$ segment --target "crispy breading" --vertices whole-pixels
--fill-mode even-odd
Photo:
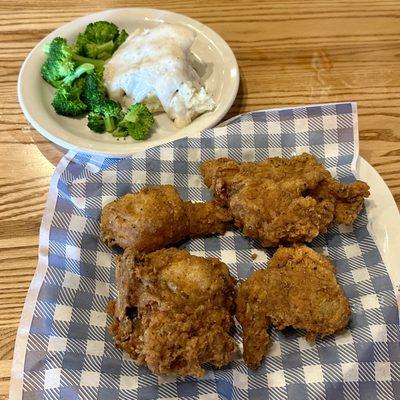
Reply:
[[[313,341],[316,336],[326,336],[341,330],[347,326],[350,316],[350,305],[336,279],[334,266],[328,258],[303,245],[304,246],[278,249],[270,261],[266,269],[256,271],[245,281],[241,283],[238,290],[236,302],[237,306],[236,317],[243,328],[244,360],[249,367],[257,368],[266,354],[269,340],[267,329],[270,323],[280,330],[290,326],[297,329],[305,330],[307,339]]]
[[[101,229],[103,240],[110,246],[116,244],[123,248],[132,247],[139,251],[148,252],[162,248],[169,244],[179,242],[187,236],[188,229],[188,221],[180,198],[175,188],[169,185],[159,187],[145,188],[137,193],[130,193],[108,204],[103,208],[101,222]]]
[[[246,182],[242,181],[242,186],[238,191],[231,194],[229,208],[235,219],[235,225],[241,229],[244,235],[260,240],[262,245],[266,247],[275,246],[281,243],[309,242],[321,233],[325,232],[333,217],[333,206],[330,202],[324,201],[318,202],[310,197],[303,197],[302,192],[309,186],[301,181],[285,181],[278,183],[268,180],[250,179]]]
[[[360,181],[345,185],[332,178],[329,172],[311,155],[306,153],[289,159],[273,158],[257,163],[241,163],[225,158],[207,161],[201,165],[200,171],[217,202],[226,207],[232,212],[235,223],[247,236],[260,240],[265,247],[287,244],[310,242],[320,233],[324,233],[331,224],[345,223],[350,225],[359,213],[363,203],[363,199],[369,195],[368,185]]]
[[[146,364],[155,374],[173,374],[203,377],[204,371],[202,365],[208,362],[218,367],[227,365],[236,351],[236,346],[232,338],[228,333],[232,323],[232,315],[234,311],[234,288],[236,281],[230,275],[227,266],[217,259],[196,257],[183,250],[171,248],[144,255],[129,249],[117,260],[116,279],[118,290],[118,300],[109,308],[114,320],[110,329],[117,346],[125,350],[140,364]]]
[[[220,159],[210,160],[202,163],[200,167],[200,172],[203,177],[205,185],[209,188],[218,202],[223,205],[228,205],[229,195],[227,191],[232,185],[232,179],[243,170],[243,165],[231,159],[225,158],[218,158]]]
[[[174,187],[169,184],[157,187],[145,188],[138,192],[128,194],[108,204],[103,208],[101,220],[101,231],[104,242],[110,246],[117,245],[123,248],[133,248],[141,252],[151,252],[179,242],[189,237],[205,236],[218,233],[224,233],[231,222],[232,218],[229,211],[223,208],[214,201],[199,203],[183,202]]]
[[[191,238],[207,236],[215,234],[224,234],[232,222],[232,214],[225,208],[224,208],[215,201],[209,201],[202,203],[197,203],[186,201],[184,204],[185,212],[188,217],[189,227],[189,235]]]
[[[344,185],[331,177],[329,177],[320,182],[319,184],[315,189],[310,192],[310,196],[318,200],[327,200],[333,203],[335,207],[334,212],[334,224],[342,224],[351,225],[354,221],[359,213],[363,205],[364,199],[369,196],[369,186],[364,182],[358,180],[347,185]]]

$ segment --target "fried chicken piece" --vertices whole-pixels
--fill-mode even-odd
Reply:
[[[188,201],[182,202],[188,219],[189,231],[188,236],[192,238],[208,236],[214,234],[222,234],[226,232],[227,228],[231,224],[233,219],[231,214],[228,209],[222,207],[215,201],[214,200],[201,203],[196,203]]]
[[[240,172],[251,167],[251,163],[245,163],[241,164],[232,159],[224,158],[218,158],[220,159],[211,160],[204,162],[200,167],[200,172],[203,177],[205,185],[211,190],[217,202],[228,207],[230,194],[229,192],[234,186],[233,181],[236,176],[240,174]]]
[[[229,208],[235,219],[235,225],[242,230],[243,234],[252,238],[261,240],[261,244],[266,247],[276,246],[280,243],[310,242],[320,233],[325,232],[333,217],[334,206],[329,202],[324,200],[319,202],[310,197],[303,197],[302,193],[309,188],[308,184],[300,180],[296,181],[285,181],[278,183],[268,180],[262,180],[250,179],[235,193],[230,196]]]
[[[228,208],[232,212],[235,224],[245,235],[255,239],[259,239],[264,247],[305,242],[311,242],[318,234],[326,232],[327,228],[334,223],[352,224],[363,204],[363,199],[369,195],[369,188],[366,183],[358,181],[345,185],[332,178],[329,172],[311,155],[305,153],[288,159],[271,158],[259,163],[241,163],[225,158],[208,161],[201,165],[200,170],[206,184],[210,189],[218,203]]]
[[[280,330],[290,326],[306,331],[306,338],[310,341],[314,341],[316,336],[326,336],[341,330],[347,326],[350,316],[350,307],[347,299],[337,282],[334,267],[328,258],[303,245],[298,247],[286,248],[279,248],[270,261],[267,269],[256,271],[245,281],[241,283],[238,290],[236,302],[237,306],[236,316],[243,329],[244,359],[247,365],[252,368],[257,368],[266,354],[269,341],[267,330],[270,323]]]
[[[189,237],[205,236],[215,234],[223,234],[232,221],[231,213],[222,207],[214,201],[199,203],[183,202],[174,187],[169,184],[158,187],[145,188],[138,192],[129,194],[108,204],[103,208],[101,220],[101,231],[103,240],[107,245],[111,246],[116,244],[123,248],[133,248],[141,252],[151,252],[179,242]]]
[[[229,363],[236,351],[236,345],[228,332],[232,324],[232,316],[234,312],[234,288],[236,281],[229,273],[228,267],[217,259],[192,256],[187,251],[170,248],[143,255],[131,249],[125,250],[124,254],[117,259],[116,278],[118,290],[118,297],[109,310],[113,317],[113,321],[110,330],[117,346],[128,352],[132,358],[140,364],[147,365],[150,370],[157,374],[176,374],[184,376],[204,376],[204,370],[202,365],[208,362],[217,367],[221,367]]]
[[[369,196],[369,186],[364,182],[358,180],[347,185],[344,185],[331,177],[329,177],[320,182],[319,184],[315,189],[310,192],[310,196],[320,201],[323,200],[327,200],[333,203],[335,207],[334,212],[334,218],[333,223],[351,225],[354,221],[361,210],[365,198]]]

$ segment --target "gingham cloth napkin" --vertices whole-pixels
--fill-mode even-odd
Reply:
[[[350,300],[352,312],[350,327],[341,334],[318,340],[314,346],[309,345],[301,332],[288,329],[282,332],[272,329],[272,345],[262,366],[256,371],[250,371],[240,359],[219,370],[208,367],[205,379],[181,378],[159,378],[144,367],[140,367],[114,345],[106,327],[111,318],[104,311],[109,299],[115,296],[113,251],[106,247],[99,238],[99,219],[102,207],[111,200],[147,185],[174,184],[184,200],[205,200],[211,197],[199,174],[199,165],[203,160],[226,156],[242,161],[259,161],[271,156],[287,157],[307,151],[315,155],[343,182],[354,180],[353,170],[358,153],[358,140],[356,106],[351,103],[336,104],[254,112],[238,117],[223,127],[205,130],[199,138],[182,139],[124,159],[108,159],[69,152],[61,161],[52,179],[49,196],[40,234],[39,264],[28,295],[17,339],[10,399],[91,399],[248,399],[400,399],[400,355],[397,306],[392,282],[375,244],[367,229],[367,217],[364,209],[352,227],[339,226],[320,236],[310,245],[329,255],[336,267],[338,280]],[[257,269],[264,268],[275,249],[263,250],[257,242],[249,240],[235,230],[223,236],[192,240],[182,245],[193,254],[219,258],[226,263],[235,278],[244,279]],[[235,327],[235,338],[241,346],[240,327]],[[259,256],[254,261],[251,256],[254,252]]]

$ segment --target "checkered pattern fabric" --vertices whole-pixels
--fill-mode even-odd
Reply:
[[[255,112],[241,116],[222,127],[204,131],[199,138],[182,139],[125,159],[110,159],[79,154],[73,156],[52,187],[57,197],[54,211],[46,211],[51,219],[48,242],[41,241],[41,247],[48,247],[47,268],[36,302],[25,353],[22,396],[23,400],[44,399],[74,400],[79,399],[253,399],[400,399],[400,355],[397,306],[392,283],[375,244],[367,229],[368,220],[364,209],[352,227],[335,227],[317,238],[310,246],[329,255],[336,267],[338,280],[350,300],[352,312],[350,327],[340,334],[322,339],[310,347],[301,332],[288,329],[281,332],[272,329],[273,343],[263,364],[257,371],[250,371],[241,359],[220,370],[208,367],[205,379],[157,377],[146,368],[135,364],[128,356],[114,346],[106,327],[111,318],[104,312],[108,301],[115,296],[113,251],[105,246],[99,238],[99,219],[102,207],[108,202],[147,185],[174,184],[183,199],[206,200],[210,195],[199,174],[199,165],[204,160],[225,156],[241,161],[259,161],[271,156],[287,157],[307,151],[315,155],[343,182],[353,181],[352,164],[357,153],[357,119],[355,105],[348,103]],[[235,278],[244,279],[257,269],[264,268],[275,249],[262,249],[259,244],[244,237],[236,230],[221,236],[189,241],[182,245],[194,255],[217,257],[227,264]],[[235,338],[241,346],[241,331],[238,325],[235,330]]]

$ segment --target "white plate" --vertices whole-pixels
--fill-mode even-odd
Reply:
[[[373,237],[385,264],[397,295],[398,303],[400,307],[399,285],[400,279],[400,256],[399,252],[400,234],[400,214],[396,203],[387,185],[375,169],[365,160],[359,156],[357,168],[357,178],[367,182],[370,187],[370,197],[365,201],[368,218],[368,227],[369,231]]]
[[[79,18],[55,30],[40,42],[29,54],[20,71],[18,82],[18,95],[20,104],[26,118],[37,131],[50,140],[65,148],[92,153],[105,155],[109,157],[121,157],[183,137],[197,135],[202,130],[216,125],[224,116],[231,106],[237,94],[239,83],[239,72],[236,58],[227,43],[214,31],[197,21],[186,16],[162,10],[139,8],[122,8],[108,10]],[[162,22],[181,24],[195,31],[197,36],[192,48],[192,52],[206,67],[202,78],[206,88],[212,96],[217,105],[216,110],[204,114],[195,119],[192,123],[183,129],[177,130],[165,114],[161,114],[156,117],[155,131],[147,141],[136,141],[130,138],[118,141],[109,134],[97,134],[89,130],[86,125],[86,119],[75,119],[61,116],[56,114],[51,105],[54,89],[41,78],[40,68],[45,58],[42,49],[43,44],[49,42],[57,36],[64,37],[71,43],[90,22],[105,20],[113,22],[120,28],[125,28],[129,34],[137,28],[150,28]]]

